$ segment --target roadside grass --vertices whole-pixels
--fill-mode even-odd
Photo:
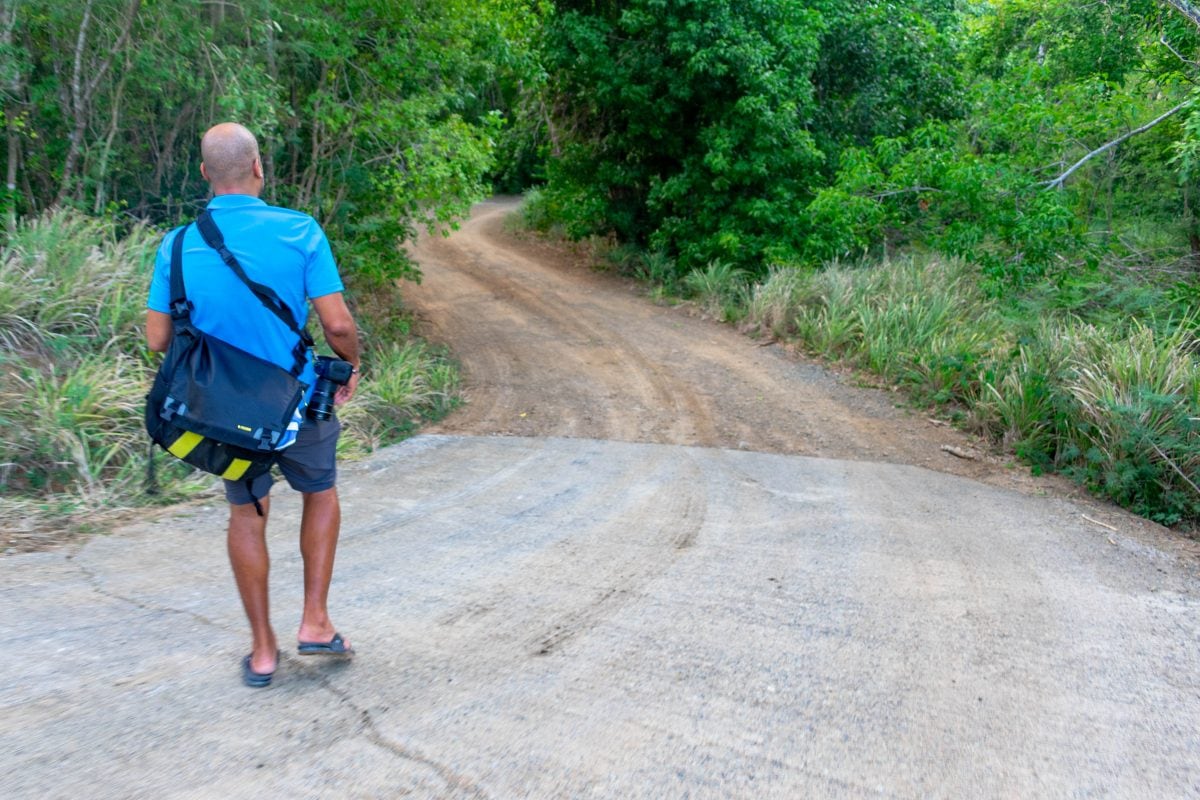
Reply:
[[[364,379],[354,400],[338,411],[345,432],[339,442],[339,455],[361,456],[413,433],[422,423],[443,418],[460,402],[458,370],[446,356],[420,341],[392,342],[371,349],[364,363]]]
[[[0,516],[1,547],[22,545],[25,532],[44,540],[46,531],[71,532],[139,507],[167,504],[214,493],[220,482],[161,453],[152,454],[142,423],[142,407],[159,358],[146,352],[143,336],[145,297],[161,232],[138,226],[122,234],[110,222],[60,210],[22,223],[0,250]],[[344,455],[354,457],[409,436],[421,422],[442,417],[458,402],[457,368],[445,355],[414,339],[399,303],[399,290],[394,286],[363,286],[362,301],[353,305],[364,335],[363,376],[355,401],[342,409]],[[347,276],[349,297],[355,298],[354,276]],[[149,460],[153,461],[153,479],[148,483]]]
[[[859,266],[831,265],[819,272],[777,268],[752,289],[747,325],[773,336],[793,336],[814,354],[848,362],[905,389],[916,404],[939,407],[964,426],[1013,451],[1037,471],[1059,470],[1103,496],[1160,523],[1195,526],[1200,520],[1200,345],[1196,315],[1170,303],[1164,291],[1145,284],[1118,297],[1137,297],[1139,307],[1151,296],[1160,316],[1135,315],[1115,302],[1097,303],[1093,292],[1090,308],[1071,301],[1065,311],[1044,302],[1010,302],[987,297],[980,291],[981,277],[970,264],[928,255]]]

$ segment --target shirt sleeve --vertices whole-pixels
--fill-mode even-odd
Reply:
[[[343,291],[344,287],[328,240],[322,228],[314,220],[313,225],[313,238],[305,273],[305,283],[306,293],[309,299]]]
[[[180,229],[175,229],[164,236],[163,241],[156,253],[154,269],[149,289],[147,308],[151,310],[163,313],[170,313],[170,258],[171,246],[175,236],[179,235]]]

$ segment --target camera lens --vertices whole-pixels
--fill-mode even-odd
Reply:
[[[339,385],[325,377],[320,377],[316,382],[313,393],[308,406],[308,415],[312,420],[323,421],[330,419],[334,406],[334,399]]]

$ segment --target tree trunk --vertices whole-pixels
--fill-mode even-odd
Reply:
[[[18,166],[21,154],[20,147],[20,135],[18,127],[20,115],[15,111],[23,91],[24,77],[14,57],[12,62],[6,65],[3,84],[7,142],[5,188],[6,226],[9,235],[15,234],[17,215],[17,188]],[[4,0],[0,7],[0,52],[12,53],[17,16],[17,0]]]
[[[97,179],[97,186],[93,213],[98,215],[103,211],[106,200],[106,185],[108,166],[114,140],[118,131],[121,106],[129,72],[129,60],[127,55],[125,62],[126,67],[122,74],[115,92],[112,104],[112,111],[109,128],[101,154]]]
[[[104,58],[98,63],[84,63],[94,0],[87,0],[81,20],[74,53],[74,60],[70,84],[70,99],[69,117],[73,124],[68,139],[68,148],[55,205],[60,205],[66,201],[74,185],[79,162],[83,147],[83,141],[95,96],[101,83],[110,69],[115,56],[123,51],[131,33],[141,0],[130,0],[120,31],[112,46],[104,51]],[[85,68],[90,77],[84,82]]]
[[[274,143],[265,133],[260,144],[267,200],[273,204],[277,202],[277,193],[275,176]],[[278,66],[276,54],[276,48],[275,25],[268,11],[266,25],[267,39],[265,48],[268,74],[273,84],[278,85]]]
[[[154,176],[154,194],[160,197],[163,191],[163,180],[167,170],[173,167],[174,150],[176,142],[183,128],[191,119],[195,106],[194,102],[189,100],[185,103],[176,116],[174,122],[164,138],[158,154]]]
[[[20,157],[20,146],[19,137],[14,124],[9,123],[7,137],[7,167],[6,172],[7,212],[6,227],[10,236],[16,232],[17,213],[17,185],[18,161]]]

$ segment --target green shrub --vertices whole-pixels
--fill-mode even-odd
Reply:
[[[774,266],[770,268],[764,279],[751,288],[747,312],[747,317],[752,326],[761,333],[767,333],[776,338],[784,338],[796,332],[795,312],[805,283],[807,272],[795,267]]]
[[[1131,336],[1115,338],[1092,326],[1083,326],[1076,334],[1072,378],[1068,389],[1076,402],[1081,416],[1074,426],[1076,440],[1083,457],[1072,466],[1072,473],[1117,502],[1167,524],[1200,517],[1200,490],[1195,483],[1200,476],[1200,366],[1195,357],[1200,342],[1188,325],[1180,325],[1172,335],[1158,336],[1149,328],[1135,322]]]
[[[638,279],[671,293],[679,292],[678,277],[674,261],[664,252],[655,250],[642,253],[633,273]]]
[[[1013,353],[997,351],[984,367],[979,394],[970,404],[968,419],[971,428],[1014,450],[1017,455],[1031,464],[1036,471],[1052,470],[1061,460],[1060,450],[1070,450],[1067,437],[1074,404],[1063,388],[1068,377],[1071,354],[1068,325],[1054,321],[1042,322],[1038,333],[1024,340]]]
[[[145,294],[151,272],[157,234],[139,225],[124,237],[118,237],[113,224],[64,210],[23,222],[0,252],[0,347],[10,352],[53,354],[69,362],[80,354],[114,346],[132,355],[140,350]]]

